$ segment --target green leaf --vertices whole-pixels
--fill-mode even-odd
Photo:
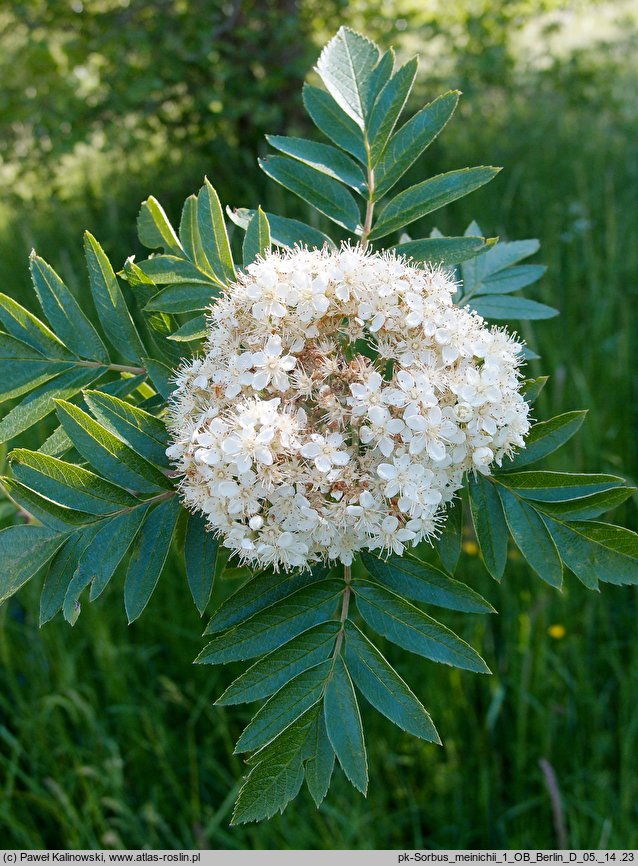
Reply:
[[[475,532],[485,566],[492,577],[500,581],[503,575],[507,559],[507,551],[508,531],[500,499],[494,485],[479,475],[469,478],[469,488],[471,512]]]
[[[135,621],[141,614],[148,603],[158,581],[170,548],[181,506],[177,497],[174,496],[155,506],[146,516],[139,532],[136,536],[126,576],[124,593],[125,607],[129,623]]]
[[[109,261],[97,240],[87,231],[84,246],[90,284],[98,316],[106,334],[113,347],[122,354],[125,359],[139,361],[146,353],[125,301],[114,272]]]
[[[370,234],[371,240],[380,238],[407,225],[420,218],[464,196],[480,187],[492,179],[501,169],[481,166],[453,171],[434,177],[408,188],[397,195],[386,205]]]
[[[549,515],[553,516],[565,521],[582,520],[588,520],[598,517],[621,504],[636,492],[636,487],[617,487],[609,490],[603,491],[586,496],[562,502],[548,502],[536,503],[534,507]]]
[[[178,256],[183,254],[182,247],[161,205],[154,197],[150,196],[147,200],[143,202],[137,219],[138,236],[142,244],[151,249],[161,248],[167,253],[173,253]]]
[[[327,235],[299,221],[278,216],[271,213],[266,213],[270,228],[272,243],[278,246],[285,247],[292,249],[296,245],[300,244],[306,246],[310,249],[321,249],[325,245],[334,249],[335,245]],[[242,208],[233,210],[229,208],[228,213],[232,221],[243,229],[247,229],[249,223],[257,211]]]
[[[473,310],[485,318],[497,320],[508,320],[512,319],[527,320],[543,320],[560,315],[558,310],[536,301],[521,297],[501,295],[483,295],[471,301],[470,305]]]
[[[163,466],[168,466],[166,454],[168,433],[165,424],[155,416],[116,397],[99,391],[87,390],[84,394],[84,399],[90,410],[100,424],[131,447],[138,454],[148,461]]]
[[[196,659],[197,663],[215,664],[247,659],[269,652],[296,637],[307,629],[332,619],[337,605],[337,600],[343,589],[343,582],[334,580],[321,582],[304,588],[259,612],[220,635],[208,644]]]
[[[22,401],[7,413],[0,422],[0,442],[5,442],[17,436],[51,413],[55,408],[54,398],[68,399],[74,396],[84,387],[90,384],[101,376],[104,371],[99,369],[78,367],[59,374],[50,380],[40,385],[24,397]]]
[[[334,766],[335,754],[329,739],[326,728],[324,714],[319,713],[314,726],[310,731],[306,744],[305,776],[308,789],[317,807],[322,803],[329,789]]]
[[[14,477],[23,484],[61,506],[98,515],[108,514],[136,504],[137,500],[125,490],[107,481],[82,467],[74,465],[41,453],[22,449],[15,449],[9,456]]]
[[[135,508],[124,512],[100,524],[99,532],[80,557],[76,577],[87,585],[91,582],[90,601],[94,601],[103,592],[119,564],[125,555],[141,526],[149,506],[143,504]]]
[[[463,504],[459,498],[446,505],[446,518],[439,536],[435,541],[434,546],[444,567],[450,574],[454,574],[459,560],[462,546],[463,524]]]
[[[484,281],[476,290],[476,295],[489,294],[507,294],[521,289],[538,281],[546,271],[546,267],[542,265],[525,265],[508,268],[498,272]]]
[[[197,213],[197,195],[191,195],[185,200],[181,216],[179,231],[180,239],[185,253],[198,269],[209,277],[213,277],[213,272],[204,252],[199,229]]]
[[[539,360],[541,357],[527,346],[523,345],[520,353],[522,357],[525,361],[535,360]]]
[[[332,671],[333,661],[328,659],[304,671],[293,678],[271,697],[257,712],[240,737],[235,748],[235,753],[253,751],[262,747],[271,741],[312,706],[321,699],[328,677]]]
[[[92,324],[83,312],[78,302],[57,274],[44,260],[32,253],[30,260],[31,277],[41,306],[53,329],[68,348],[81,357],[109,364],[108,352],[102,340]]]
[[[145,310],[144,324],[146,332],[146,336],[149,341],[149,349],[151,345],[162,357],[166,358],[175,366],[179,360],[179,349],[166,341],[166,337],[177,327],[171,316],[165,313]],[[159,293],[158,285],[149,277],[129,258],[124,264],[124,276],[136,295],[139,306],[143,306]],[[181,284],[183,289],[187,290],[189,286]],[[179,294],[179,289],[175,291]]]
[[[253,215],[247,227],[242,250],[244,268],[258,258],[266,256],[271,251],[271,240],[270,229],[267,216],[259,206],[257,213]]]
[[[140,395],[147,393],[148,387],[146,381],[146,374],[131,375],[123,373],[120,378],[100,385],[99,391],[123,399],[132,394],[141,387]]]
[[[232,825],[271,818],[278,811],[283,811],[286,806],[298,793],[303,782],[303,770],[302,761],[305,743],[318,715],[318,707],[313,707],[291,725],[277,738],[251,758],[252,768],[239,793],[231,821]]]
[[[375,102],[369,118],[367,134],[370,145],[371,161],[374,166],[382,153],[393,131],[413,86],[418,66],[418,61],[416,57],[410,60],[395,73],[382,89]]]
[[[317,63],[316,70],[329,92],[340,108],[362,128],[366,114],[366,99],[370,76],[379,59],[380,52],[377,46],[365,37],[345,27],[341,27],[337,33],[324,48]]]
[[[324,703],[324,715],[327,733],[333,749],[346,776],[353,785],[365,795],[367,792],[368,780],[367,759],[361,717],[352,681],[342,657],[339,655],[335,658],[333,674],[326,689]]]
[[[507,242],[501,241],[480,260],[479,267],[479,275],[483,278],[496,273],[512,266],[521,260],[534,254],[540,249],[540,244],[537,238],[517,241]]]
[[[344,112],[330,95],[325,91],[305,83],[302,92],[304,107],[318,129],[328,138],[344,150],[357,158],[363,165],[367,165],[367,158],[362,131],[352,119]]]
[[[326,175],[320,173],[302,163],[287,157],[273,156],[259,160],[259,165],[267,175],[298,196],[339,225],[354,233],[359,232],[361,219],[358,205],[352,194],[339,183]]]
[[[352,622],[348,621],[346,625],[346,661],[355,685],[373,707],[405,731],[430,742],[441,744],[439,736],[429,714],[409,687],[374,645],[361,632]]]
[[[94,535],[97,527],[91,526],[67,536],[63,544],[57,551],[52,560],[43,585],[40,601],[39,623],[40,627],[53,618],[62,608],[66,592],[77,564],[79,556]]]
[[[42,446],[38,449],[40,453],[50,456],[60,458],[64,456],[68,451],[72,449],[73,445],[71,441],[62,427],[58,426],[50,436],[45,441]]]
[[[54,532],[44,526],[20,525],[0,530],[0,559],[2,566],[0,573],[0,603],[9,598],[47,563],[66,539],[67,535]]]
[[[202,516],[192,514],[188,514],[184,545],[184,552],[186,572],[189,586],[192,596],[199,613],[203,615],[210,599],[213,586],[219,541],[214,532],[206,530],[206,521]]]
[[[33,348],[40,354],[49,359],[64,360],[73,362],[77,360],[77,356],[70,351],[45,324],[10,297],[0,293],[0,321],[10,335]]]
[[[333,146],[319,143],[306,139],[272,135],[267,135],[266,138],[273,148],[309,166],[315,170],[345,184],[363,195],[367,187],[365,176],[360,166],[342,152]]]
[[[125,279],[135,294],[138,303],[141,307],[151,299],[158,291],[158,287],[154,280],[144,272],[134,260],[134,256],[130,256],[126,260],[120,275]]]
[[[366,552],[362,552],[361,556],[364,565],[373,578],[398,594],[407,598],[448,609],[479,613],[494,612],[494,608],[484,598],[464,584],[449,577],[432,565],[407,557],[400,557],[394,554],[386,560],[382,560]]]
[[[523,383],[522,392],[528,405],[533,405],[549,379],[549,376],[542,376],[535,378],[528,379]]]
[[[207,309],[220,295],[220,290],[211,284],[187,283],[180,283],[167,286],[152,297],[144,307],[144,311],[158,311],[170,313],[183,313]]]
[[[236,276],[223,213],[218,195],[206,177],[204,183],[199,192],[197,200],[197,217],[199,230],[203,251],[215,275],[223,286],[235,280]]]
[[[177,329],[174,333],[169,336],[168,339],[180,342],[189,342],[201,339],[206,336],[209,330],[207,319],[206,315],[200,315],[190,320]]]
[[[103,475],[117,484],[143,492],[154,492],[173,489],[170,480],[154,465],[139,455],[125,443],[79,408],[63,400],[55,400],[58,417],[67,434],[80,454]]]
[[[519,467],[527,465],[541,459],[555,451],[571,438],[581,427],[588,410],[579,410],[562,414],[544,422],[538,422],[532,426],[526,440],[525,448],[517,453],[513,459],[505,464],[505,472],[511,467]]]
[[[377,200],[386,194],[441,132],[454,112],[460,95],[460,91],[449,91],[427,105],[408,121],[393,135],[375,169],[375,199]]]
[[[0,385],[0,398],[2,402],[12,399],[27,393],[62,372],[75,369],[73,361],[63,360],[56,358],[46,358],[26,343],[11,336],[0,332],[0,364],[2,365],[3,381]]]
[[[339,107],[330,94],[318,87],[314,87],[310,84],[304,84],[302,94],[304,107],[318,130],[343,150],[355,157],[362,165],[366,166],[368,161],[361,128]]]
[[[248,618],[305,587],[323,580],[327,573],[327,567],[320,565],[312,570],[298,571],[291,574],[286,572],[270,573],[258,573],[252,577],[227,599],[222,604],[214,613],[206,628],[206,635],[219,632],[241,623]]]
[[[513,538],[523,557],[533,570],[545,581],[552,586],[559,588],[562,586],[562,565],[558,551],[543,520],[533,508],[505,488],[500,487],[498,491],[503,504],[507,523]]]
[[[365,622],[377,632],[403,648],[438,662],[481,673],[489,673],[488,667],[474,649],[447,628],[396,594],[374,583],[358,580],[355,586],[355,594],[359,611]]]
[[[78,568],[80,555],[89,547],[101,528],[102,524],[94,524],[93,526],[87,527],[83,530],[80,542],[67,568],[67,585],[62,604],[62,610],[64,619],[73,626],[78,619],[81,609],[79,600],[82,593],[92,580],[92,575],[83,571]]]
[[[546,517],[545,521],[557,546],[565,565],[589,588],[596,588],[598,580],[617,585],[638,584],[638,535],[626,529],[608,524],[595,522],[576,522],[568,524]]]
[[[432,237],[400,243],[391,248],[397,253],[415,261],[423,261],[441,264],[447,266],[460,263],[480,254],[496,242],[496,239],[486,239],[482,237]]]
[[[365,94],[365,113],[368,120],[375,103],[381,91],[389,81],[393,73],[395,60],[394,50],[390,47],[381,57],[370,73],[367,83]]]
[[[158,284],[166,285],[189,284],[200,284],[206,286],[220,286],[219,280],[212,275],[207,273],[188,260],[169,255],[157,255],[139,262],[137,266],[143,274]]]
[[[518,492],[523,498],[532,500],[552,502],[576,499],[594,493],[625,485],[623,479],[617,476],[602,474],[588,474],[566,473],[547,471],[524,471],[499,474],[498,482]]]
[[[300,673],[325,660],[331,654],[337,634],[340,630],[340,624],[335,621],[328,621],[305,631],[297,637],[257,661],[233,682],[216,702],[219,705],[225,705],[252,702],[266,697],[279,689]]]
[[[13,478],[0,478],[0,482],[9,496],[23,509],[48,527],[59,532],[69,532],[74,527],[86,525],[100,518],[98,516],[57,505],[24,485]]]
[[[154,387],[161,396],[167,401],[173,391],[173,387],[169,380],[172,375],[172,371],[168,366],[157,360],[148,358],[141,358],[142,362]]]

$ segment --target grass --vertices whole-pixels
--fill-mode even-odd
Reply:
[[[0,839],[5,847],[416,848],[553,848],[559,842],[541,759],[550,763],[560,792],[568,845],[575,848],[638,848],[638,708],[635,696],[638,679],[637,589],[605,586],[600,594],[588,592],[572,577],[561,594],[541,584],[513,554],[502,586],[484,575],[470,537],[458,573],[493,602],[499,616],[446,618],[481,649],[494,673],[490,678],[436,666],[387,646],[387,653],[429,707],[445,743],[444,749],[421,743],[395,729],[365,707],[372,785],[366,801],[338,774],[327,802],[318,812],[305,791],[284,815],[262,826],[228,827],[242,763],[231,751],[249,711],[212,706],[233,672],[190,665],[201,645],[200,626],[178,564],[172,562],[141,622],[126,627],[119,580],[94,606],[85,608],[73,630],[57,619],[40,631],[37,626],[37,580],[0,611]],[[547,89],[533,103],[524,94],[504,104],[490,97],[470,103],[424,162],[428,174],[466,164],[497,163],[507,168],[493,184],[436,216],[440,229],[457,234],[477,214],[485,232],[516,238],[539,236],[548,273],[534,296],[561,309],[561,318],[522,331],[542,356],[535,369],[553,376],[537,407],[541,417],[584,406],[591,410],[584,432],[553,461],[553,467],[619,472],[637,480],[638,380],[634,363],[638,261],[636,244],[638,160],[625,118]],[[173,186],[137,177],[126,194],[111,196],[98,184],[89,199],[62,204],[39,220],[29,213],[14,214],[0,241],[6,291],[24,299],[27,290],[25,253],[32,244],[62,270],[78,293],[84,290],[78,273],[81,229],[85,223],[103,239],[118,263],[132,248],[135,204],[152,190],[176,217],[178,201],[197,185],[205,167],[193,164]],[[248,180],[266,207],[281,209],[281,194],[254,176]],[[634,503],[612,515],[615,520],[636,526]]]
[[[429,707],[445,742],[444,749],[422,743],[392,728],[369,707],[364,710],[371,765],[371,789],[367,801],[353,791],[339,772],[326,805],[318,812],[306,792],[281,816],[262,826],[228,827],[242,764],[231,752],[248,711],[214,708],[212,702],[230,680],[233,671],[191,666],[200,643],[198,618],[185,598],[185,582],[178,568],[171,569],[141,622],[129,628],[124,623],[120,585],[82,614],[71,636],[65,624],[55,621],[39,632],[36,625],[37,589],[35,585],[4,610],[0,687],[0,778],[2,782],[0,837],[6,847],[298,848],[551,847],[558,845],[549,798],[538,761],[545,759],[554,767],[563,802],[570,847],[630,847],[636,844],[638,781],[631,765],[638,746],[638,715],[635,704],[638,655],[633,629],[638,612],[635,594],[609,586],[595,599],[572,579],[561,594],[545,589],[514,560],[502,587],[485,578],[475,556],[465,553],[460,573],[496,605],[499,616],[451,619],[484,653],[494,673],[491,679],[426,663],[386,646],[386,650]],[[559,624],[566,632],[556,639],[547,630]]]

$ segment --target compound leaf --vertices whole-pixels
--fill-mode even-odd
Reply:
[[[522,467],[541,459],[555,451],[571,438],[581,427],[587,413],[586,409],[564,413],[544,422],[538,422],[532,426],[526,439],[525,448],[519,451],[511,461],[506,463],[505,470]]]
[[[235,753],[256,750],[267,744],[313,705],[319,701],[322,696],[328,677],[332,669],[332,661],[328,659],[302,672],[289,681],[260,708],[240,737],[235,748]]]
[[[266,174],[287,189],[300,197],[337,224],[354,233],[360,231],[361,218],[359,208],[352,194],[334,179],[298,161],[287,157],[273,156],[259,160],[259,165]]]
[[[155,416],[117,397],[96,390],[86,390],[83,396],[90,410],[100,424],[122,440],[147,461],[163,466],[167,465],[166,449],[167,445],[167,432],[165,424]]]
[[[206,629],[206,634],[219,632],[241,623],[252,615],[289,596],[300,589],[324,579],[329,569],[321,565],[311,570],[299,571],[289,574],[285,572],[269,573],[259,573],[253,576],[228,598],[222,604],[214,613]]]
[[[498,491],[503,504],[507,522],[514,541],[529,565],[544,580],[552,586],[560,588],[562,584],[562,566],[559,554],[542,518],[532,507],[505,488],[500,487]]]
[[[261,699],[276,691],[301,672],[325,660],[330,654],[340,627],[338,622],[330,620],[304,632],[297,637],[257,661],[229,686],[216,703],[222,705],[245,703]]]
[[[469,482],[470,505],[474,528],[485,566],[492,577],[500,581],[503,575],[507,559],[507,551],[508,531],[501,502],[493,484],[485,479],[480,474],[474,478],[470,477]]]
[[[17,480],[56,503],[65,507],[98,515],[108,514],[136,504],[137,500],[123,488],[113,484],[84,468],[41,453],[22,449],[15,449],[10,456],[12,471]]]
[[[143,202],[137,219],[138,236],[142,244],[151,249],[161,248],[167,253],[172,253],[178,256],[183,255],[182,246],[161,205],[154,197],[150,196],[147,200]]]
[[[271,240],[270,229],[267,216],[259,206],[256,213],[251,218],[247,226],[242,249],[244,267],[253,262],[259,257],[263,257],[269,253],[271,249]]]
[[[19,525],[0,530],[0,559],[2,566],[0,573],[0,604],[10,597],[48,562],[67,538],[67,534],[55,532],[45,526]]]
[[[206,529],[207,522],[203,517],[190,513],[188,516],[184,544],[184,553],[187,578],[192,597],[199,612],[202,616],[209,602],[213,587],[219,540],[213,532]]]
[[[413,559],[408,556],[400,557],[393,553],[387,560],[380,559],[366,552],[362,552],[362,562],[375,580],[388,587],[401,596],[448,609],[477,613],[494,612],[494,608],[480,595],[464,584],[449,577],[441,571],[428,563]]]
[[[63,400],[56,400],[57,414],[64,429],[76,448],[83,457],[102,474],[116,483],[141,492],[154,492],[173,488],[170,480],[154,465],[136,453],[133,449],[78,407]]]
[[[100,244],[89,232],[85,232],[85,253],[90,285],[99,319],[106,335],[114,348],[122,354],[124,358],[140,362],[141,357],[146,354],[143,345],[129,311],[112,267]]]
[[[380,52],[377,46],[365,37],[345,27],[341,27],[337,33],[324,48],[317,63],[316,69],[331,96],[343,111],[359,126],[363,129],[366,113],[367,93],[371,74],[379,59]]]
[[[367,581],[357,580],[354,584],[358,610],[365,622],[377,632],[403,648],[438,662],[481,673],[489,673],[489,669],[483,660],[473,648],[447,628],[398,595],[377,584]]]
[[[346,776],[353,785],[365,795],[367,793],[368,779],[367,759],[361,717],[352,681],[341,655],[336,655],[333,672],[326,689],[324,701],[324,715],[327,733],[333,749]]]
[[[96,330],[82,310],[78,302],[56,272],[43,259],[32,253],[30,260],[30,268],[33,285],[44,313],[54,330],[67,347],[80,357],[98,361],[109,364],[108,351]]]
[[[343,582],[334,580],[320,582],[304,588],[239,623],[214,639],[204,648],[196,660],[197,663],[215,664],[247,659],[272,651],[314,626],[332,619],[336,609],[338,599],[343,589]]]
[[[181,506],[176,495],[160,503],[148,512],[135,539],[126,577],[124,594],[125,606],[129,623],[135,621],[141,614],[148,603],[158,581],[170,548]]]
[[[439,175],[417,184],[397,194],[385,207],[370,234],[370,239],[377,239],[404,227],[414,221],[472,192],[492,179],[501,169],[482,166],[458,170]]]

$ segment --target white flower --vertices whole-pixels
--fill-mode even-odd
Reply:
[[[272,382],[274,388],[278,391],[286,391],[289,386],[289,380],[287,375],[296,365],[296,358],[291,355],[282,355],[283,350],[281,340],[278,336],[271,336],[268,340],[262,351],[257,352],[252,355],[252,365],[257,370],[252,379],[252,388],[259,391],[264,389]]]
[[[405,425],[401,419],[392,417],[389,409],[381,406],[371,406],[368,411],[369,423],[360,427],[359,433],[360,441],[365,445],[374,442],[384,456],[388,457],[393,452],[395,445],[394,437],[403,431]]]
[[[326,313],[329,307],[330,302],[325,293],[330,281],[325,274],[312,279],[306,274],[295,274],[299,298],[297,302],[296,311],[300,321],[305,323]]]
[[[302,456],[313,460],[315,467],[322,473],[327,473],[335,466],[345,466],[351,457],[346,450],[338,450],[344,445],[344,439],[340,434],[334,433],[325,437],[319,434],[311,434],[310,441],[301,447],[300,452]]]
[[[437,406],[438,404],[433,385],[424,373],[414,373],[401,369],[396,373],[396,385],[399,387],[388,389],[388,401],[393,405],[400,407],[410,404],[425,406]]]
[[[304,568],[319,560],[336,559],[349,565],[359,549],[401,553],[435,534],[466,472],[487,473],[523,443],[529,428],[528,407],[519,390],[520,345],[503,330],[485,327],[481,318],[450,303],[456,288],[447,271],[409,264],[393,253],[373,254],[345,246],[340,249],[275,251],[247,267],[210,310],[210,332],[204,355],[184,364],[175,374],[169,421],[172,439],[166,453],[182,475],[179,489],[186,507],[204,514],[210,527],[240,563],[276,569]]]
[[[494,452],[488,447],[479,447],[473,452],[472,459],[474,466],[483,474],[489,474],[489,466],[494,458]]]
[[[425,466],[421,463],[412,462],[410,455],[404,455],[394,458],[393,464],[381,463],[377,468],[378,477],[387,482],[384,489],[384,495],[391,499],[404,492],[408,485],[415,485],[419,487],[419,483],[428,472]],[[432,472],[428,473],[432,478]]]
[[[376,529],[373,536],[370,541],[369,545],[370,549],[381,549],[390,553],[394,552],[399,556],[403,554],[405,546],[402,542],[412,541],[416,538],[416,533],[410,529],[401,527],[399,520],[396,516],[392,515],[384,518],[380,525]]]

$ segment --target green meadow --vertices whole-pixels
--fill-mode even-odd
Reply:
[[[456,117],[403,183],[466,165],[502,165],[505,170],[487,187],[412,227],[413,237],[426,236],[435,224],[443,233],[458,234],[475,218],[486,235],[514,239],[538,237],[547,274],[529,296],[561,309],[560,317],[520,329],[542,360],[530,362],[531,375],[552,374],[534,409],[538,419],[576,408],[590,409],[582,432],[547,461],[548,468],[616,473],[638,482],[638,369],[634,357],[638,327],[638,103],[638,22],[630,4],[589,2],[435,3],[426,15],[420,3],[263,3],[225,19],[225,4],[193,2],[193,17],[209,6],[219,14],[208,46],[195,17],[157,25],[119,4],[84,2],[85,47],[73,41],[67,3],[28,3],[0,12],[0,72],[7,83],[0,104],[0,288],[35,310],[26,261],[32,246],[53,264],[81,300],[89,299],[81,252],[81,230],[90,228],[119,267],[129,253],[143,254],[134,230],[139,202],[153,193],[176,221],[183,199],[209,175],[227,204],[256,206],[309,220],[314,218],[260,174],[255,158],[266,151],[263,133],[313,134],[301,108],[300,87],[325,37],[348,22],[406,57],[424,54],[413,109],[449,88],[465,91]],[[511,553],[502,584],[487,577],[468,526],[458,575],[493,603],[498,616],[447,615],[445,621],[479,649],[494,673],[490,678],[436,665],[386,646],[383,650],[427,706],[443,739],[443,748],[417,741],[365,707],[371,786],[365,800],[340,775],[319,811],[305,790],[284,814],[263,825],[228,826],[243,765],[232,746],[249,716],[248,709],[213,706],[238,669],[193,666],[204,626],[192,603],[181,565],[171,560],[142,619],[128,627],[123,607],[121,574],[93,606],[86,602],[73,629],[58,617],[39,630],[37,581],[0,608],[0,841],[5,848],[638,848],[638,591],[607,585],[595,594],[568,573],[561,593],[543,584]],[[636,530],[636,497],[611,517]],[[232,577],[221,577],[213,598],[221,599],[237,585]],[[10,505],[0,501],[0,524],[13,520]]]

